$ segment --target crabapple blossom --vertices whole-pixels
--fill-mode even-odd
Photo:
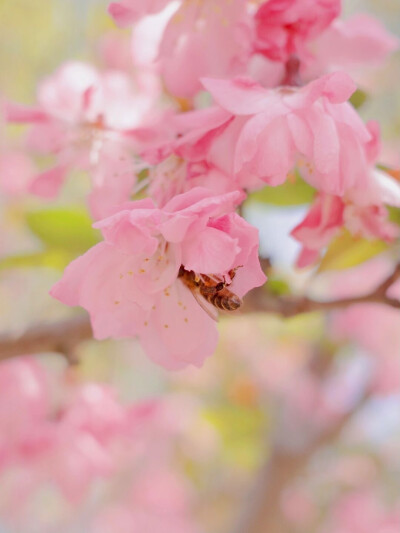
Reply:
[[[95,488],[99,491],[103,510],[102,527],[95,516],[90,532],[107,531],[111,521],[126,516],[139,523],[152,523],[152,516],[161,514],[173,524],[187,525],[187,531],[196,531],[188,515],[190,489],[179,471],[172,469],[172,453],[181,427],[175,420],[177,406],[173,403],[150,400],[124,406],[120,403],[111,387],[92,383],[73,383],[55,379],[35,360],[26,357],[18,360],[3,363],[0,368],[1,399],[0,408],[1,441],[0,446],[0,478],[2,485],[2,495],[0,503],[0,520],[13,527],[26,530],[28,517],[33,513],[32,505],[36,496],[49,485],[56,488],[66,507],[60,506],[56,519],[66,524],[64,513],[73,510],[79,515],[85,502],[97,499]],[[107,502],[106,485],[117,487],[121,472],[125,478],[126,489],[121,494],[117,502]],[[158,522],[154,519],[154,532],[163,533],[162,521]],[[40,517],[35,515],[35,528],[39,528]]]
[[[268,0],[260,6],[255,16],[256,32],[255,49],[274,61],[287,61],[290,56],[302,54],[307,43],[323,32],[340,13],[341,9],[341,0]]]
[[[399,47],[399,40],[395,36],[388,32],[382,24],[374,18],[365,14],[357,14],[346,20],[337,19],[310,45],[311,53],[302,66],[302,76],[306,79],[311,79],[329,71],[340,70],[348,72],[357,80],[359,71],[383,63],[389,55]]]
[[[145,115],[150,116],[157,94],[143,86],[140,92],[135,92],[133,80],[124,72],[113,70],[99,72],[88,64],[77,62],[68,62],[41,83],[38,89],[38,108],[26,108],[10,103],[6,105],[5,115],[9,122],[30,124],[26,141],[27,147],[35,154],[52,155],[55,161],[55,166],[34,176],[28,187],[30,192],[51,200],[56,196],[70,171],[74,169],[88,170],[91,174],[93,193],[89,200],[95,218],[101,218],[107,215],[112,206],[129,199],[135,180],[135,167],[132,157],[132,138],[123,132],[142,126]]]
[[[319,193],[303,221],[292,230],[291,235],[304,246],[297,260],[297,266],[301,268],[312,264],[319,258],[321,250],[329,244],[331,240],[345,228],[354,236],[369,239],[380,239],[389,243],[394,241],[400,234],[399,226],[389,221],[389,213],[384,204],[400,207],[400,184],[386,172],[379,170],[374,166],[379,155],[381,146],[379,135],[379,126],[371,121],[367,126],[372,138],[365,146],[365,155],[370,164],[366,178],[366,182],[363,188],[350,188],[343,197]]]
[[[240,298],[251,289],[264,283],[265,278],[258,261],[258,231],[231,210],[243,200],[243,193],[237,191],[216,196],[209,190],[197,187],[188,192],[174,197],[161,210],[149,199],[130,203],[117,213],[95,224],[102,231],[104,240],[68,266],[61,281],[53,287],[51,294],[68,305],[80,305],[89,311],[94,332],[96,338],[137,336],[150,358],[170,369],[178,369],[191,364],[200,366],[206,357],[212,354],[217,342],[217,331],[212,319],[196,301],[190,291],[178,277],[181,266],[200,275],[212,275],[228,279],[230,270],[239,268],[229,288]]]
[[[327,73],[339,70],[350,73],[355,79],[364,83],[363,73],[369,68],[381,64],[399,45],[399,40],[385,29],[375,18],[365,14],[355,15],[346,20],[338,19],[341,10],[340,1],[312,2],[301,0],[271,0],[262,4],[255,15],[255,54],[249,64],[248,73],[268,87],[272,87],[282,84],[287,77],[291,61],[296,60],[296,72],[292,80],[298,84],[310,81]]]
[[[170,2],[166,1],[152,2],[144,2],[140,0],[122,0],[124,1],[110,3],[109,12],[120,26],[127,26],[149,15],[157,13],[167,6],[169,19],[166,25],[162,24],[159,37],[157,61],[167,90],[177,97],[191,98],[201,89],[200,78],[204,76],[232,76],[245,73],[252,46],[252,29],[251,18],[244,0],[221,1],[216,4],[215,0],[184,1]]]
[[[241,189],[239,189],[234,179],[208,164],[205,161],[195,162],[186,161],[182,158],[172,154],[162,162],[151,169],[149,173],[150,185],[147,191],[150,197],[154,199],[158,206],[163,206],[176,195],[187,191],[195,187],[203,187],[211,190],[216,194],[221,194]]]
[[[317,189],[332,194],[341,195],[350,188],[362,187],[365,183],[368,166],[366,147],[371,140],[371,134],[354,109],[346,101],[356,88],[347,74],[335,73],[323,77],[299,89],[288,87],[268,90],[248,79],[223,80],[203,79],[203,85],[211,93],[219,108],[197,112],[195,123],[200,125],[198,129],[182,135],[173,148],[178,154],[197,161],[204,159],[229,176],[234,176],[241,188],[252,190],[266,184],[274,186],[284,183],[289,172],[297,165],[304,179]],[[209,117],[210,125],[207,132],[205,123]]]
[[[391,242],[399,236],[400,228],[388,220],[388,211],[382,204],[364,205],[358,205],[341,197],[323,194],[319,194],[303,221],[293,229],[291,235],[302,244],[303,248],[297,261],[297,267],[305,267],[315,262],[319,257],[321,250],[329,244],[333,238],[339,234],[344,227],[348,229],[352,235],[369,239],[380,239],[384,241]]]

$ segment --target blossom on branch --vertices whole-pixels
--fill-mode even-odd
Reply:
[[[258,260],[258,231],[232,211],[243,199],[243,193],[233,192],[217,196],[207,189],[195,188],[175,197],[159,210],[150,199],[130,203],[113,215],[95,224],[102,232],[104,240],[68,266],[61,281],[53,287],[51,294],[68,305],[80,305],[89,311],[95,337],[101,339],[108,337],[139,337],[141,343],[150,358],[169,369],[179,369],[191,364],[201,366],[205,358],[213,353],[218,338],[215,323],[203,307],[211,305],[204,298],[204,306],[200,305],[181,278],[183,270],[199,277],[212,276],[218,283],[229,284],[229,290],[240,298],[251,289],[264,283],[265,279]]]

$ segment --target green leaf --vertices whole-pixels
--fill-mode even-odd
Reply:
[[[400,225],[400,208],[390,206],[386,206],[387,209],[389,213],[389,221],[394,223],[398,225]]]
[[[348,231],[344,231],[339,237],[332,241],[319,266],[318,272],[322,272],[332,270],[341,270],[350,268],[358,265],[383,252],[388,248],[387,244],[379,240],[369,240],[352,236]]]
[[[291,292],[290,286],[289,285],[284,279],[270,276],[268,279],[268,283],[265,287],[269,292],[275,295],[280,296],[287,294]]]
[[[27,254],[22,254],[5,257],[0,259],[0,270],[20,268],[26,268],[43,267],[52,268],[60,270],[63,270],[68,263],[73,259],[72,255],[64,250],[56,249],[51,250],[47,250],[43,252]]]
[[[48,247],[66,250],[71,252],[76,255],[84,252],[99,241],[100,235],[98,231],[92,228],[92,221],[84,209],[78,208],[53,208],[42,210],[34,211],[27,214],[27,223],[32,232]]]
[[[251,468],[256,464],[260,451],[261,436],[265,423],[265,417],[260,409],[252,407],[246,407],[233,404],[222,404],[210,408],[203,412],[203,417],[219,432],[224,448],[224,454],[227,460],[244,468]]]
[[[267,186],[260,190],[253,193],[248,197],[249,201],[253,201],[280,206],[290,206],[307,204],[312,201],[316,190],[306,183],[300,176],[298,172],[295,172],[285,183],[277,187]]]
[[[350,98],[350,102],[353,106],[356,109],[360,108],[366,101],[368,97],[367,93],[360,89],[357,89]]]

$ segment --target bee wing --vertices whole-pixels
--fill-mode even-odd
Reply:
[[[197,302],[200,306],[214,321],[218,322],[218,313],[217,309],[206,301],[203,297],[198,290],[191,290],[192,295],[193,295]]]

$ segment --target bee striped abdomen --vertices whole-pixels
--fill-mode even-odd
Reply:
[[[229,311],[233,311],[237,309],[241,306],[241,300],[234,294],[226,290],[224,290],[211,295],[209,294],[203,296],[213,305],[218,308],[222,310]]]
[[[227,284],[224,278],[202,274],[196,274],[195,272],[186,270],[182,265],[180,268],[178,276],[182,281],[193,293],[197,301],[201,304],[196,295],[200,296],[206,301],[218,309],[225,311],[235,311],[243,304],[240,298],[226,287]],[[228,274],[232,280],[235,275],[235,270],[231,270]],[[207,308],[204,309],[208,312]]]

